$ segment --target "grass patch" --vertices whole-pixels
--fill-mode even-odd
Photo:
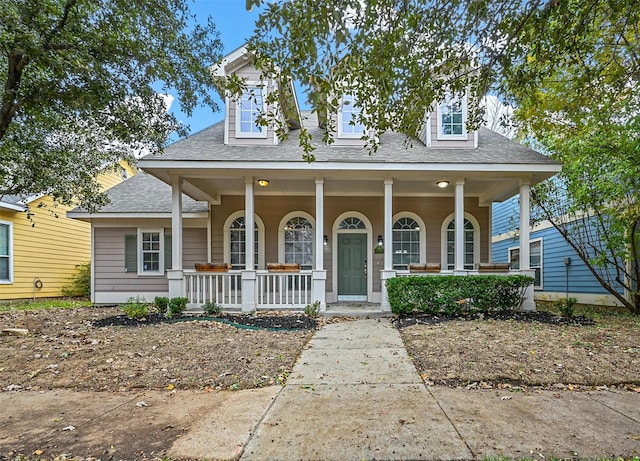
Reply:
[[[0,304],[0,312],[4,312],[14,310],[36,310],[58,308],[76,308],[91,307],[92,305],[91,301],[85,298],[53,298],[51,299],[45,299],[34,301],[26,301],[22,300],[9,302]]]
[[[623,307],[611,306],[605,306],[585,304],[575,304],[573,311],[573,316],[583,316],[594,319],[609,319],[613,318],[628,319],[636,319],[639,317],[633,315],[629,310]],[[536,301],[536,309],[549,312],[560,315],[562,314],[556,304],[550,301]]]

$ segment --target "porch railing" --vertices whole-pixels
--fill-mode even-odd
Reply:
[[[286,272],[280,272],[258,271],[256,275],[255,294],[256,308],[302,308],[312,302],[312,271]],[[184,270],[185,293],[189,305],[200,306],[208,302],[216,303],[226,308],[240,308],[242,304],[242,271],[216,272],[201,272]]]
[[[201,305],[210,302],[218,304],[225,307],[234,308],[240,307],[242,302],[241,277],[241,271],[217,272],[206,272],[184,271],[184,275],[186,294],[189,304]]]

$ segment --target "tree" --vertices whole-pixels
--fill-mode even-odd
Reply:
[[[80,205],[93,211],[106,201],[96,181],[98,172],[122,159],[134,161],[133,152],[144,148],[155,153],[162,151],[169,132],[176,130],[184,136],[187,129],[165,110],[163,99],[158,97],[152,86],[176,91],[183,110],[189,115],[199,102],[217,110],[209,91],[213,86],[208,66],[220,60],[221,44],[210,17],[204,25],[195,24],[186,0],[167,1],[125,0],[8,0],[0,3],[0,195],[52,195],[58,203]]]
[[[307,101],[319,114],[337,111],[337,95],[352,93],[363,109],[359,121],[381,133],[391,129],[415,136],[426,114],[449,93],[468,92],[473,111],[467,123],[472,130],[481,124],[483,114],[478,100],[491,90],[517,109],[515,116],[520,136],[531,136],[566,165],[561,177],[534,190],[534,198],[545,214],[583,258],[601,283],[632,311],[640,315],[640,298],[638,294],[638,236],[640,124],[637,84],[640,79],[640,7],[627,0],[506,0],[491,2],[484,0],[328,0],[319,4],[311,0],[281,0],[267,6],[258,21],[251,46],[265,72],[280,72],[308,84]],[[624,286],[631,294],[631,301],[618,293],[615,286]],[[260,5],[262,0],[247,0],[247,6]],[[314,159],[308,146],[308,160]],[[306,134],[300,140],[309,144]]]

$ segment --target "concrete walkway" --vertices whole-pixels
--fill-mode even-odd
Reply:
[[[601,392],[581,393],[545,391],[521,394],[498,390],[478,391],[425,386],[408,357],[398,332],[387,319],[373,319],[327,325],[313,337],[296,364],[285,386],[275,399],[243,451],[241,460],[432,460],[481,459],[488,456],[526,457],[542,459],[550,456],[592,458],[605,455],[630,455],[640,453],[640,396],[630,393]]]

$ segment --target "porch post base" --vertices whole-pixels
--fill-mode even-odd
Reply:
[[[520,309],[523,311],[535,311],[536,307],[534,297],[534,288],[533,283],[527,287],[525,291],[525,296],[524,300]],[[525,275],[531,277],[535,277],[535,270],[524,270],[520,271],[520,275]]]
[[[312,283],[311,296],[312,302],[319,301],[320,303],[320,312],[326,312],[326,286],[327,270],[312,270]]]
[[[242,299],[241,310],[244,312],[253,312],[256,308],[256,291],[257,273],[253,270],[243,270],[241,276],[241,287]]]
[[[185,296],[184,283],[184,275],[182,270],[175,270],[171,269],[166,271],[166,275],[168,283],[169,298],[183,297]]]
[[[386,284],[386,280],[396,277],[397,274],[395,270],[380,270],[381,280],[381,308],[382,312],[391,312],[391,306],[388,297],[388,293]]]
[[[460,276],[465,276],[469,275],[469,271],[467,270],[454,270],[453,273],[453,275]]]

